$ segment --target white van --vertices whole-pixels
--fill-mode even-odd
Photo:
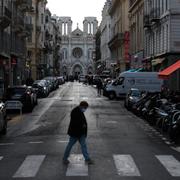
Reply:
[[[163,84],[163,80],[159,79],[158,76],[158,72],[122,72],[116,80],[107,85],[105,90],[107,95],[110,98],[108,99],[113,99],[117,97],[124,97],[126,94],[130,89],[131,88],[137,88],[141,91],[154,92],[160,92]]]

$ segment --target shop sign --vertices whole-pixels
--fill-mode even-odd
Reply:
[[[130,35],[128,31],[126,31],[124,35],[124,49],[125,47],[124,58],[127,63],[131,62],[130,61],[129,51],[130,45],[129,43],[130,39]]]

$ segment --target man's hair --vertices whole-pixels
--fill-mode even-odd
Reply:
[[[79,105],[79,106],[83,107],[87,107],[86,108],[90,105],[85,101],[81,101]]]

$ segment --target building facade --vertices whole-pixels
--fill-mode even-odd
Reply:
[[[23,80],[27,78],[26,65],[27,57],[26,38],[30,35],[31,31],[31,22],[28,21],[28,17],[27,14],[32,8],[32,0],[23,1],[17,0],[1,0],[0,3],[0,63],[0,91],[1,97],[4,92],[7,86],[17,85],[21,84]]]
[[[180,50],[179,52],[180,44],[180,33],[179,29],[180,19],[180,3],[176,0],[145,0],[144,18],[145,38],[145,57],[146,63],[151,64],[151,69],[154,71],[160,71],[176,62],[176,61],[180,59]],[[180,89],[180,82],[179,84],[180,74],[177,70],[168,81],[168,86],[174,89],[172,90]]]
[[[111,22],[111,18],[109,14],[109,9],[111,6],[111,2],[112,1],[108,0],[105,3],[105,4],[102,11],[102,20],[100,25],[101,41],[100,45],[101,44],[100,48],[101,52],[101,58],[100,62],[102,65],[102,70],[109,71],[112,73],[113,70],[111,64],[114,63],[114,62],[111,57],[111,52],[109,48],[108,43],[110,40],[110,32]]]
[[[144,9],[144,0],[130,0],[129,7],[129,25],[130,31],[129,29],[130,35],[130,63],[131,69],[135,69],[142,68],[144,56],[144,23],[143,19]]]
[[[44,74],[44,65],[43,67],[44,61],[44,53],[45,45],[44,47],[45,37],[44,39],[45,29],[44,27],[45,23],[45,12],[47,1],[45,0],[32,0],[33,11],[30,13],[31,17],[33,26],[33,30],[31,36],[28,40],[27,49],[28,47],[28,55],[30,63],[30,77],[34,79],[34,80],[42,78]]]
[[[110,40],[108,43],[111,53],[111,57],[114,62],[116,66],[114,66],[117,73],[124,71],[129,68],[130,63],[129,50],[129,20],[128,16],[129,4],[129,0],[112,0],[112,4],[109,10],[109,13],[111,17],[111,25],[110,36]]]
[[[69,76],[71,75],[77,78],[80,74],[86,75],[87,74],[92,74],[94,70],[93,59],[93,54],[95,50],[95,36],[97,29],[98,23],[96,19],[96,17],[85,17],[85,18],[83,22],[83,31],[79,29],[78,25],[77,27],[73,32],[72,29],[72,21],[70,17],[59,17],[59,21],[58,21],[60,33],[61,35],[61,45],[60,52],[61,56],[60,69],[61,75],[65,76]]]

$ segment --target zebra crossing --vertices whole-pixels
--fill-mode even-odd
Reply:
[[[43,168],[43,163],[45,163],[47,156],[48,155],[27,155],[24,160],[17,169],[12,178],[31,178],[36,177],[37,173]],[[136,162],[133,157],[129,154],[115,154],[110,157],[113,161],[115,166],[115,171],[118,176],[138,177],[142,176],[141,172],[137,166]],[[82,155],[78,154],[72,154],[70,157],[70,163],[67,167],[65,175],[68,176],[89,176],[89,166],[85,163]],[[170,155],[156,155],[154,156],[162,166],[169,174],[170,176],[175,177],[180,177],[180,161],[177,160],[174,156]],[[1,166],[1,161],[5,161],[6,157],[4,156],[0,156],[0,168]],[[92,166],[97,166],[98,169],[98,162],[94,162],[96,163]]]

